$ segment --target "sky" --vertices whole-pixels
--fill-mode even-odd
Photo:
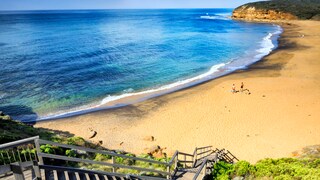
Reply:
[[[43,10],[66,9],[135,9],[158,8],[234,8],[245,3],[257,1],[258,0],[0,0],[0,10]]]

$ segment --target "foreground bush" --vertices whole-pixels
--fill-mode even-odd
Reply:
[[[252,165],[248,162],[244,161],[240,161],[235,164],[228,164],[222,161],[214,165],[214,170],[212,174],[214,179],[231,179],[237,177],[241,177],[245,179],[273,179],[278,180],[283,179],[320,179],[320,158],[312,159],[306,159],[284,158],[279,159],[266,159],[258,161],[255,165]]]

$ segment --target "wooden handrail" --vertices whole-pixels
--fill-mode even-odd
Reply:
[[[176,151],[175,152],[171,159],[167,164],[169,166],[171,166],[173,163],[175,158],[177,158],[177,157],[179,153],[180,152]]]
[[[43,164],[42,158],[49,158],[53,159],[69,161],[86,163],[93,164],[98,164],[111,167],[115,170],[117,168],[121,168],[142,171],[158,173],[168,177],[166,178],[169,179],[174,178],[175,173],[178,170],[177,165],[178,162],[182,163],[183,167],[186,168],[188,163],[192,163],[192,169],[197,164],[198,170],[195,175],[193,179],[197,179],[200,174],[204,169],[208,163],[216,162],[219,159],[224,159],[229,162],[235,162],[232,160],[238,160],[235,156],[228,151],[224,149],[217,149],[213,150],[212,146],[200,147],[196,147],[192,154],[176,151],[168,162],[163,162],[145,158],[128,156],[123,154],[118,154],[112,151],[91,149],[89,148],[78,146],[63,144],[45,140],[39,139],[39,135],[34,137],[28,138],[0,145],[0,150],[4,149],[8,149],[18,147],[22,145],[33,143],[36,147],[36,150],[38,157],[36,157],[36,161],[40,162],[38,166],[43,168],[41,169],[50,168],[56,168],[55,170],[63,171],[78,172],[83,171],[75,168],[73,169],[69,167],[60,167],[48,166]],[[75,157],[70,157],[63,155],[54,155],[41,152],[40,145],[47,144],[64,148],[83,151],[93,153],[98,153],[107,155],[111,156],[114,161],[116,156],[118,157],[156,164],[163,165],[168,169],[164,170],[158,170],[120,164],[115,163],[115,161],[111,162],[96,161],[94,160],[77,158]],[[115,175],[119,177],[124,177],[125,174],[120,174],[115,172],[111,173],[107,172],[91,171],[101,174]],[[214,152],[216,156],[213,161],[208,159],[210,155],[214,154]],[[125,175],[127,176],[135,177],[143,179],[142,176],[135,175]],[[164,179],[157,177],[149,177],[145,179]],[[174,164],[174,170],[172,173],[171,171]],[[199,159],[201,164],[197,163]],[[88,172],[91,170],[82,170]],[[205,168],[205,175],[207,172]]]
[[[211,155],[212,153],[213,155],[213,152],[203,157],[196,159],[199,160],[203,159]]]
[[[171,174],[165,171],[162,171],[151,169],[137,167],[133,166],[129,166],[118,164],[107,163],[107,162],[96,161],[85,159],[76,158],[63,156],[59,155],[55,155],[43,153],[39,153],[39,155],[45,158],[49,158],[63,160],[68,161],[79,162],[92,164],[96,164],[108,166],[119,168],[129,169],[133,169],[141,171],[146,171],[153,172],[166,175],[170,175]]]
[[[193,163],[193,161],[181,161],[179,160],[180,163]]]
[[[209,150],[207,151],[203,151],[205,152],[198,153],[198,155],[201,155],[209,152],[213,150]]]
[[[35,140],[40,138],[38,137],[40,136],[34,136],[36,137],[32,137],[24,139],[11,142],[3,144],[0,145],[0,150],[7,149],[14,147],[15,147],[26,144],[27,143],[34,143]]]
[[[208,160],[209,159],[205,159],[202,163],[200,167],[193,178],[193,180],[197,180],[198,177],[205,166],[207,164]]]
[[[227,150],[227,154],[230,154],[232,157],[232,159],[236,159],[238,161],[240,160],[234,156],[231,152]]]
[[[168,165],[168,163],[164,162],[157,161],[144,158],[134,157],[124,155],[111,152],[98,150],[87,148],[79,146],[70,145],[62,144],[54,142],[44,140],[40,139],[39,138],[39,143],[41,144],[45,144],[54,145],[60,147],[68,148],[71,149],[75,149],[84,151],[88,152],[104,154],[112,156],[120,157],[124,158],[131,159],[139,161],[143,161],[151,163],[159,164],[164,165]]]
[[[39,168],[45,170],[49,170],[66,171],[71,172],[84,173],[97,174],[102,175],[113,176],[122,177],[126,177],[128,176],[137,178],[142,179],[160,180],[164,180],[166,178],[152,177],[148,176],[148,177],[136,175],[128,174],[114,173],[102,171],[96,170],[89,170],[76,168],[66,167],[57,166],[45,165],[39,165]]]
[[[204,149],[207,148],[212,148],[212,146],[204,146],[206,147],[195,148],[198,150]]]
[[[193,155],[187,153],[179,152],[177,153],[183,155],[193,157]]]

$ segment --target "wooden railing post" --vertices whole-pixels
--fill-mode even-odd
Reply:
[[[41,180],[42,178],[41,177],[41,173],[38,162],[37,161],[33,161],[33,169],[35,174],[36,180]]]
[[[167,168],[167,173],[168,171],[167,179],[171,179],[170,172],[170,165],[168,163]]]
[[[196,163],[197,159],[197,147],[196,147],[193,154],[193,165],[192,166],[194,167]]]
[[[176,171],[178,164],[178,157],[176,155],[175,159],[175,163],[174,168]]]
[[[204,169],[204,177],[206,175],[207,171],[207,164],[206,162]]]
[[[21,168],[21,163],[19,162],[14,163],[10,164],[10,168],[13,173],[15,180],[25,180],[23,173],[22,166]]]
[[[116,157],[112,156],[112,163],[114,166],[115,163],[115,158]],[[112,167],[112,172],[115,173],[116,171],[115,167],[113,166]]]
[[[44,165],[43,159],[41,155],[38,154],[42,152],[41,151],[39,141],[39,137],[37,137],[34,141],[36,147],[37,155],[39,162],[40,165]]]
[[[186,168],[186,155],[184,155],[184,162],[185,160],[183,167]]]

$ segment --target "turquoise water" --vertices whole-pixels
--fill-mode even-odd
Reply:
[[[228,18],[231,13],[232,9],[170,9],[168,10],[96,10],[66,11],[36,11],[0,12],[0,61],[2,65],[0,72],[0,110],[5,112],[23,121],[39,120],[62,115],[77,114],[103,108],[109,102],[138,94],[142,95],[147,93],[160,94],[160,90],[171,91],[214,78],[251,64],[263,57],[276,47],[278,35],[281,31],[280,27],[269,24],[257,24],[234,21]]]

